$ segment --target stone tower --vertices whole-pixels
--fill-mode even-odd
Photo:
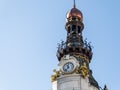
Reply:
[[[60,70],[53,70],[54,74],[54,75],[51,76],[52,86],[52,90],[100,90],[100,88],[97,82],[94,78],[92,74],[92,70],[90,69],[89,64],[91,62],[92,56],[92,49],[90,43],[85,40],[83,40],[82,32],[84,28],[83,20],[83,16],[82,12],[78,9],[77,9],[75,4],[75,0],[74,0],[74,4],[72,9],[71,10],[67,12],[66,17],[66,23],[65,28],[67,32],[66,42],[63,41],[58,45],[57,56],[59,63],[58,65],[59,69]],[[106,85],[105,88],[102,90],[107,90],[107,89]]]

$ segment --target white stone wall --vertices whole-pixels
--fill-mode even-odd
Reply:
[[[55,82],[52,82],[52,90],[57,90],[57,81],[53,81]]]
[[[58,78],[57,81],[53,82],[52,85],[52,90],[99,90],[95,87],[90,85],[89,82],[88,78],[86,77],[85,79],[83,78],[78,74],[72,74],[68,75],[64,75]]]

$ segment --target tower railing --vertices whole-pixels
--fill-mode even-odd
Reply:
[[[58,43],[58,47],[57,54],[58,59],[60,60],[62,56],[67,54],[74,53],[74,54],[77,53],[86,54],[86,57],[87,55],[90,61],[92,57],[92,47],[89,41],[89,44],[85,39],[84,42],[82,46],[77,44],[78,45],[74,45],[70,44],[72,45],[67,45],[67,43],[63,41],[60,42],[62,43]],[[73,43],[73,42],[72,41],[72,43]]]

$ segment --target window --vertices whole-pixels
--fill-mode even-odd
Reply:
[[[75,17],[71,19],[74,21],[77,19]]]
[[[78,33],[80,33],[80,26],[78,26]]]
[[[72,25],[72,30],[75,30],[76,29],[76,25]]]
[[[70,25],[68,28],[68,33],[70,33]]]

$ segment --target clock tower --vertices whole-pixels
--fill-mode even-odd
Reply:
[[[66,17],[66,23],[65,27],[67,34],[66,40],[65,42],[63,41],[58,45],[57,56],[59,62],[58,64],[59,70],[53,70],[54,74],[54,75],[51,76],[52,88],[52,90],[99,90],[101,89],[97,82],[94,78],[92,74],[92,70],[90,69],[89,65],[91,61],[93,53],[92,52],[92,48],[89,42],[86,41],[88,40],[83,40],[82,32],[83,32],[84,27],[83,20],[83,16],[82,12],[78,9],[77,9],[75,4],[75,0],[74,0],[74,4],[72,9],[71,10],[67,12]],[[108,90],[106,86],[101,90]]]

